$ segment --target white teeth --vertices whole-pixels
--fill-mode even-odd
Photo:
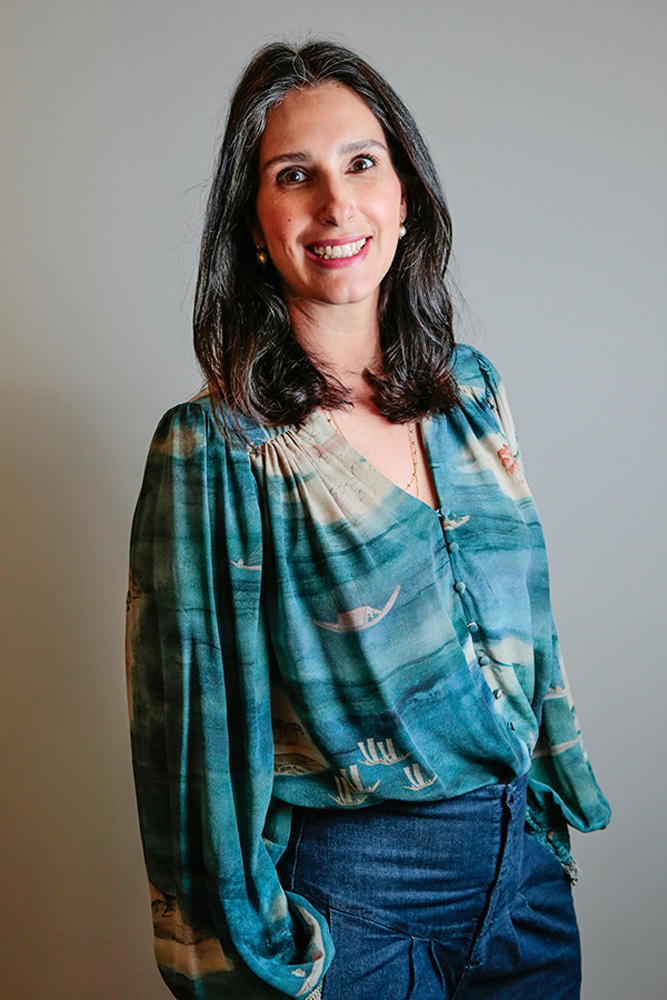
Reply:
[[[323,246],[313,245],[309,248],[318,256],[325,259],[347,258],[357,255],[366,243],[368,239],[364,239],[346,244],[331,246],[332,245]]]

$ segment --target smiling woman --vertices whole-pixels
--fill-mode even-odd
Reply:
[[[256,207],[255,238],[263,244],[280,275],[293,326],[298,329],[301,314],[311,315],[317,304],[355,306],[344,311],[345,323],[355,322],[362,328],[377,331],[379,288],[395,256],[400,228],[406,216],[405,190],[394,167],[382,127],[367,105],[350,89],[334,82],[303,90],[293,90],[269,113],[259,149],[260,176]],[[309,149],[297,152],[287,152],[298,148],[307,136]]]
[[[208,205],[195,306],[195,346],[207,383],[203,393],[165,413],[153,439],[132,530],[127,653],[134,769],[160,971],[175,996],[189,1000],[358,1000],[576,998],[580,991],[579,940],[571,893],[577,868],[569,852],[568,824],[585,831],[604,827],[610,814],[583,747],[551,614],[544,539],[525,477],[503,384],[488,358],[454,340],[446,271],[452,241],[449,215],[429,153],[410,114],[386,82],[355,53],[325,41],[297,48],[275,43],[256,54],[235,91]]]
[[[312,43],[297,51],[282,44],[269,46],[248,66],[233,96],[210,196],[203,240],[194,316],[195,349],[215,401],[265,424],[298,424],[319,405],[333,410],[350,401],[352,389],[320,335],[317,365],[306,344],[314,308],[324,328],[348,331],[343,343],[357,342],[349,328],[372,314],[374,350],[356,348],[341,366],[366,375],[356,380],[361,391],[372,385],[376,410],[390,421],[400,424],[452,403],[457,398],[450,365],[454,343],[451,302],[446,275],[451,246],[451,221],[437,173],[425,143],[409,111],[385,80],[355,54],[330,43]],[[314,269],[315,261],[338,261],[337,251],[325,249],[371,237],[377,226],[376,246],[361,247],[376,286],[366,290],[369,301],[357,310],[317,309],[317,299],[286,295],[286,282],[304,280],[306,264],[313,265],[311,280],[330,294],[364,298],[364,284],[354,293],[355,277],[331,274],[343,266]],[[297,238],[320,242],[301,244],[296,255]],[[397,247],[403,219],[406,232]],[[350,200],[353,189],[363,201]],[[332,301],[327,306],[356,304]],[[380,218],[365,218],[365,210]]]

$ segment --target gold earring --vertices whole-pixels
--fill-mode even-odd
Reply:
[[[265,248],[262,247],[258,244],[256,247],[256,258],[258,263],[263,266],[267,263],[268,259],[268,255]]]

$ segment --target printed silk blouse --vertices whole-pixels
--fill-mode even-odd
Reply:
[[[611,815],[584,751],[553,624],[545,546],[534,502],[526,484],[504,390],[494,366],[474,348],[458,345],[454,369],[462,401],[450,414],[422,419],[421,431],[440,506],[434,510],[389,481],[337,434],[317,409],[301,427],[266,428],[245,420],[246,443],[226,440],[215,423],[208,395],[177,406],[164,415],[153,439],[132,528],[127,654],[134,773],[160,971],[175,996],[192,1000],[278,1000],[282,997],[316,997],[334,951],[326,920],[303,896],[282,889],[275,867],[289,839],[292,805],[353,810],[388,799],[433,801],[529,773],[528,830],[551,848],[574,875],[566,824],[584,832],[604,827]]]

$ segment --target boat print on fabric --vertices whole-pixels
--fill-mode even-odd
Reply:
[[[415,790],[420,790],[434,783],[438,779],[436,774],[430,780],[426,780],[422,775],[419,764],[415,762],[414,764],[404,767],[403,770],[411,784],[405,786],[405,788]]]
[[[398,584],[382,609],[378,609],[368,605],[363,605],[350,610],[338,613],[336,622],[320,621],[313,619],[314,624],[324,629],[339,633],[354,631],[360,631],[378,624],[389,612],[395,603],[401,588],[401,584]]]
[[[234,968],[232,961],[226,957],[217,938],[199,934],[187,924],[180,910],[174,894],[164,893],[149,881],[154,932],[154,942],[157,963],[189,977],[195,968],[200,975],[223,971],[228,972]]]
[[[242,558],[235,560],[230,560],[232,565],[236,568],[248,571],[261,571],[261,543],[254,548],[250,554],[248,563]]]
[[[447,529],[452,530],[466,523],[470,519],[470,515],[466,514],[462,515],[450,512],[445,515],[441,515],[441,519],[443,526]]]
[[[400,756],[395,753],[393,740],[389,737],[384,741],[378,740],[377,742],[372,738],[368,738],[365,743],[359,740],[358,745],[364,758],[363,763],[370,766],[381,764],[386,765],[397,763],[407,758],[410,754],[410,752]]]
[[[341,806],[349,806],[361,804],[367,797],[369,793],[375,790],[380,783],[380,778],[373,785],[365,786],[359,774],[358,764],[349,766],[349,777],[344,768],[340,768],[340,776],[334,777],[338,793],[337,795],[328,795]]]

